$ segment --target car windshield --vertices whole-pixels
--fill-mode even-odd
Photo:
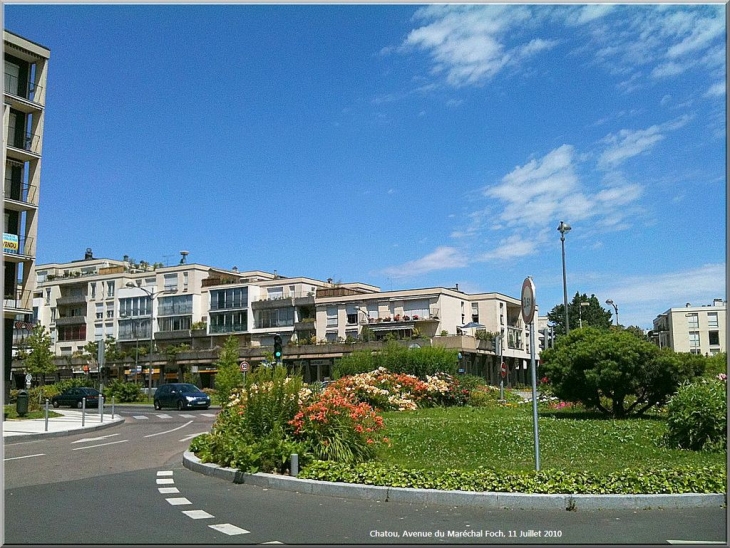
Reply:
[[[85,388],[81,391],[89,395],[98,395],[101,393],[97,390],[92,388]]]
[[[183,393],[198,393],[202,392],[194,385],[190,384],[185,384],[180,386],[180,391]]]

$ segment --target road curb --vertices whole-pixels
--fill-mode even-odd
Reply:
[[[637,495],[534,494],[487,492],[449,491],[430,489],[398,488],[313,480],[263,473],[250,474],[215,464],[203,463],[191,452],[185,451],[183,455],[183,465],[192,471],[238,483],[309,494],[356,498],[369,500],[453,506],[476,506],[493,509],[558,510],[605,510],[626,509],[723,507],[726,503],[726,494],[685,494],[667,495],[659,494]]]
[[[43,439],[67,436],[76,434],[101,430],[122,424],[126,421],[121,417],[117,419],[112,419],[107,423],[102,423],[92,426],[86,426],[67,430],[51,432],[44,432],[28,434],[24,434],[4,436],[3,441],[5,443],[32,441],[36,440]]]

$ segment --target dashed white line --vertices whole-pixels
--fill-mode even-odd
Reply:
[[[120,435],[118,434],[120,433],[114,433],[116,434],[111,434],[103,436],[92,438],[86,438],[72,442],[72,444],[81,443],[92,441],[97,441]]]
[[[183,511],[182,513],[188,516],[193,519],[206,519],[213,518],[214,516],[202,510],[191,510],[189,511]]]
[[[178,489],[174,487],[162,487],[157,489],[162,494],[174,494],[179,493]]]
[[[122,443],[129,441],[130,440],[119,440],[121,441],[117,441],[99,444],[81,447],[76,448],[72,449],[73,451],[99,447],[105,446]]]
[[[17,457],[5,458],[4,461],[16,460],[21,459],[36,457],[41,456],[45,456],[45,454],[34,454],[32,455],[21,456]]]
[[[209,525],[210,528],[231,536],[234,535],[247,534],[251,532],[228,523],[224,524]]]
[[[156,482],[159,485],[165,485],[174,484],[174,479],[170,478],[164,478],[160,479],[157,479]]]
[[[166,499],[169,504],[174,505],[185,505],[192,504],[192,502],[188,500],[189,499],[182,497],[178,497],[180,498],[168,498]]]

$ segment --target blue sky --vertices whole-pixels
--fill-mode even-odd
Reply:
[[[649,328],[655,316],[673,306],[708,304],[726,295],[726,24],[725,5],[158,5],[4,4],[4,27],[52,50],[48,82],[37,262],[80,260],[88,246],[100,257],[176,264],[180,250],[189,250],[188,261],[226,268],[276,270],[279,274],[375,284],[384,290],[457,285],[465,292],[499,292],[519,298],[523,278],[532,275],[541,315],[562,302],[561,219],[573,226],[566,236],[567,294],[584,293],[617,302],[621,323]]]

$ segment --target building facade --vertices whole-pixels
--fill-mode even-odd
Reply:
[[[654,318],[651,339],[661,348],[670,348],[677,352],[684,352],[709,356],[723,352],[727,352],[727,333],[726,314],[727,302],[716,298],[711,305],[693,306],[688,302],[685,307],[672,308]]]
[[[3,338],[4,380],[10,376],[13,347],[19,332],[28,331],[32,325],[32,293],[35,280],[35,269],[43,136],[48,67],[50,50],[18,35],[4,31],[4,65],[5,77],[3,121],[4,205],[3,259],[4,267],[3,290],[4,331]]]
[[[284,343],[284,364],[302,371],[306,382],[330,378],[335,360],[358,349],[380,349],[387,340],[409,345],[446,347],[459,351],[459,369],[497,381],[501,362],[507,363],[514,382],[527,383],[530,353],[528,330],[521,318],[519,299],[496,293],[467,294],[455,288],[425,288],[383,292],[377,286],[361,283],[335,283],[304,277],[286,277],[269,272],[228,270],[184,262],[173,266],[134,264],[130,260],[96,259],[88,248],[82,261],[38,265],[34,304],[39,322],[49,328],[60,377],[88,374],[104,374],[111,378],[146,378],[151,363],[154,383],[181,378],[186,373],[200,374],[201,384],[212,387],[218,350],[231,335],[239,340],[240,356],[255,365],[268,359],[275,335],[280,335]],[[102,372],[85,349],[90,342],[112,339],[130,357]],[[15,360],[16,385],[24,378],[22,360]]]

